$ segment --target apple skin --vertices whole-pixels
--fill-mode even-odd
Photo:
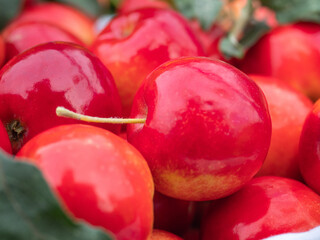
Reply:
[[[119,12],[117,13],[123,13],[137,10],[143,8],[156,8],[169,9],[171,8],[169,4],[166,2],[162,0],[122,0],[120,4],[117,11]]]
[[[156,189],[163,194],[179,199],[193,201],[214,200],[231,194],[239,189],[257,173],[266,157],[270,142],[271,134],[271,122],[266,102],[263,93],[257,85],[239,70],[224,62],[208,58],[194,57],[187,57],[170,61],[156,68],[148,77],[137,93],[130,118],[146,118],[146,124],[129,125],[127,131],[128,139],[142,154],[146,158],[154,178]]]
[[[228,61],[223,55],[220,50],[219,47],[220,40],[226,35],[226,33],[221,27],[217,25],[213,25],[209,30],[204,30],[201,26],[199,20],[195,19],[191,19],[190,21],[189,19],[189,24],[199,39],[204,49],[205,53],[206,56],[225,61],[226,62]]]
[[[85,220],[93,225],[103,227],[113,233],[118,240],[147,240],[152,231],[153,215],[153,205],[152,200],[154,189],[151,173],[145,160],[138,151],[124,140],[112,133],[101,128],[79,124],[54,127],[41,133],[29,141],[16,155],[17,159],[27,161],[36,165],[42,172],[47,181],[69,212],[78,219]]]
[[[118,93],[116,89],[114,81],[110,73],[96,56],[81,46],[69,43],[57,42],[50,42],[30,49],[17,56],[7,63],[0,71],[0,118],[4,125],[11,125],[9,132],[13,146],[13,153],[16,153],[23,144],[42,131],[55,126],[72,123],[79,123],[79,121],[56,116],[55,110],[59,105],[80,113],[93,116],[110,117],[121,116],[121,105]],[[120,132],[120,126],[113,124],[93,124],[112,131],[116,133]],[[12,125],[17,120],[25,131],[11,131],[18,128]]]
[[[14,22],[3,30],[3,37],[5,41],[7,53],[6,58],[7,61],[22,52],[26,50],[39,44],[54,41],[62,41],[75,43],[79,45],[85,46],[84,43],[70,33],[62,29],[57,26],[50,23],[44,22],[24,22],[15,24]]]
[[[39,3],[39,0],[23,0],[23,10],[27,8],[31,7]]]
[[[307,185],[320,194],[320,183],[319,179],[320,169],[320,156],[319,151],[320,125],[320,99],[314,105],[313,109],[310,112],[307,117],[304,124],[300,139],[299,152],[300,157],[299,160],[299,164],[302,176],[305,181]]]
[[[122,103],[124,116],[129,117],[133,99],[142,82],[149,73],[161,64],[172,59],[183,56],[195,56],[204,55],[202,46],[185,19],[180,15],[172,10],[152,8],[146,8],[119,15],[113,19],[99,35],[93,44],[91,49],[102,61],[111,72],[115,79]]]
[[[30,7],[24,10],[14,21],[17,22],[23,22],[36,21],[47,22],[58,26],[66,31],[71,33],[87,45],[91,44],[95,37],[94,26],[94,20],[89,17],[78,10],[72,7],[68,6],[64,4],[54,3],[42,3]]]
[[[0,35],[0,70],[4,62],[6,53],[5,50],[5,46],[4,41],[2,35]]]
[[[204,221],[201,235],[203,240],[226,240],[224,239],[233,240],[243,239],[250,240],[263,239],[278,234],[292,232],[303,232],[320,225],[320,196],[318,195],[309,188],[300,182],[295,180],[281,177],[271,176],[266,176],[253,179],[240,190],[234,194],[224,199],[217,200],[212,207],[208,216]]]
[[[287,83],[313,100],[317,100],[320,96],[320,25],[313,23],[298,23],[289,25],[280,26],[274,29],[260,39],[247,53],[242,61],[236,66],[248,74],[255,74],[273,77],[277,78]]]
[[[173,198],[166,196],[156,191],[155,192],[153,200],[154,210],[154,228],[167,231],[175,234],[180,235],[184,234],[190,227],[192,223],[193,219],[195,215],[195,202],[190,201],[186,201]]]
[[[269,151],[266,160],[256,176],[265,176],[270,175],[279,176],[301,180],[301,176],[298,163],[299,142],[302,129],[305,120],[310,111],[312,110],[313,104],[309,98],[294,89],[287,84],[274,78],[255,75],[249,75],[249,77],[257,83],[264,93],[267,100],[272,123],[272,136]]]
[[[12,149],[9,137],[5,127],[0,120],[0,148],[6,152],[10,154],[12,154]]]
[[[149,240],[183,240],[183,239],[169,232],[161,230],[155,229],[154,229],[151,236]]]

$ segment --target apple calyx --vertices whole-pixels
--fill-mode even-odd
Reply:
[[[145,123],[147,119],[143,118],[112,118],[114,117],[109,118],[105,118],[89,116],[77,113],[74,112],[63,107],[57,107],[56,110],[56,115],[60,117],[62,117],[74,119],[87,122],[97,123],[101,123],[120,124],[130,124]]]
[[[19,146],[20,146],[23,138],[26,131],[26,129],[22,126],[20,121],[18,120],[13,120],[5,125],[9,138],[13,148],[14,149]]]

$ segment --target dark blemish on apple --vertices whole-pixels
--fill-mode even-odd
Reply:
[[[22,141],[23,138],[26,132],[26,129],[22,126],[20,121],[18,120],[12,120],[12,121],[6,124],[6,129],[11,143],[13,148],[13,150],[21,145]]]

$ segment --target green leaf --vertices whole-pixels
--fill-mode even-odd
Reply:
[[[204,29],[209,29],[212,25],[212,24],[217,17],[221,9],[223,4],[222,0],[173,0],[173,2],[178,11],[182,13],[185,16],[190,19],[195,18],[199,20],[201,24]]]
[[[64,213],[57,200],[45,181],[40,171],[34,166],[28,163],[11,159],[9,156],[0,153],[0,239],[3,240],[111,240],[111,237],[101,230],[92,227],[86,224],[74,221]]]
[[[244,57],[245,52],[259,40],[270,28],[266,23],[261,21],[257,21],[253,18],[255,9],[253,6],[253,0],[248,0],[246,4],[242,10],[239,18],[235,20],[233,26],[231,30],[227,35],[227,36],[222,39],[219,44],[219,48],[222,53],[226,59],[235,58],[240,59]]]
[[[239,59],[243,58],[244,55],[247,49],[248,49],[256,43],[265,33],[269,31],[269,27],[266,23],[262,22],[253,22],[247,26],[244,33],[242,38],[238,41],[234,38],[232,34],[227,35],[227,36],[220,41],[219,48],[223,54],[227,59],[234,57]]]
[[[0,29],[4,28],[10,21],[20,13],[22,6],[22,0],[0,0]]]
[[[308,21],[320,23],[320,0],[260,0],[263,5],[275,11],[276,12],[277,20],[281,23],[287,23],[299,21]]]

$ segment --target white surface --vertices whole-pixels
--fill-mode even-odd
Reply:
[[[95,30],[98,35],[108,24],[115,15],[113,14],[105,14],[107,15],[103,15],[96,20],[95,25]]]
[[[265,239],[263,240],[320,240],[320,226],[317,227],[306,232],[298,233],[290,233],[273,236]]]

